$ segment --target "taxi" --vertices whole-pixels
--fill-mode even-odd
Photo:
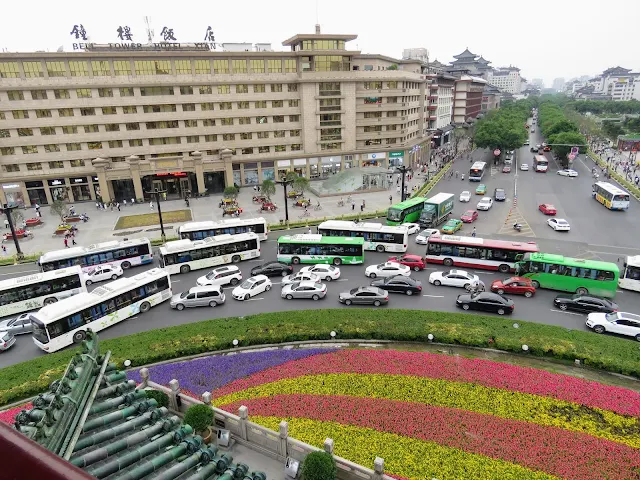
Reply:
[[[443,226],[441,230],[443,234],[453,234],[462,228],[463,224],[464,223],[460,220],[456,219],[449,219]]]
[[[487,190],[487,189],[486,185],[482,184],[479,184],[475,191],[475,194],[480,195],[485,195]]]

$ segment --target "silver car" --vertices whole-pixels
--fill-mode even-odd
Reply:
[[[377,307],[381,305],[386,305],[389,299],[387,291],[374,286],[363,286],[354,288],[346,292],[340,293],[339,298],[339,302],[348,306],[351,305],[372,305]]]
[[[11,334],[7,332],[3,332],[1,333],[0,334],[0,351],[3,351],[9,349],[16,341],[15,337]]]
[[[282,285],[290,285],[294,283],[301,282],[307,282],[307,281],[316,283],[320,282],[319,276],[313,273],[307,272],[298,272],[294,274],[288,275],[282,279]]]
[[[13,335],[26,334],[32,332],[32,328],[31,321],[29,317],[30,313],[23,313],[16,317],[11,319],[4,320],[0,322],[0,332],[7,332]]]
[[[286,285],[282,288],[281,297],[288,300],[297,299],[309,299],[318,300],[323,298],[326,296],[327,290],[326,284],[318,283],[314,281],[301,281]]]
[[[202,286],[192,287],[189,291],[178,294],[172,296],[170,303],[171,308],[182,310],[186,308],[205,306],[214,307],[225,302],[225,295],[219,285],[212,285],[210,286]]]

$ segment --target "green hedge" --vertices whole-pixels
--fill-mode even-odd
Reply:
[[[0,266],[6,266],[18,264],[34,263],[37,262],[42,254],[42,251],[37,253],[29,254],[24,256],[24,258],[18,261],[15,256],[5,257],[0,257]]]
[[[451,344],[493,348],[513,352],[520,352],[523,344],[528,345],[530,354],[572,361],[577,358],[589,366],[618,373],[640,377],[640,350],[637,342],[621,338],[506,318],[436,311],[350,308],[340,309],[292,311],[260,314],[244,317],[223,318],[159,329],[101,342],[102,351],[111,350],[115,361],[120,365],[128,358],[135,366],[207,352],[231,348],[234,339],[238,339],[241,346],[308,340],[328,340],[330,331],[337,331],[337,339],[379,339],[426,342],[429,334],[433,334],[436,342]],[[75,350],[71,349],[37,358],[17,365],[6,367],[0,370],[0,405],[23,399],[45,390],[50,382],[60,377]],[[512,327],[516,321],[520,328]]]
[[[638,200],[640,201],[640,189],[633,184],[617,173],[612,173],[611,176],[613,178],[625,188]],[[589,150],[588,155],[602,168],[607,168],[610,166],[596,154]]]

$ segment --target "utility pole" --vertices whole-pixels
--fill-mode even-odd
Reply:
[[[409,168],[404,165],[400,165],[396,167],[396,172],[400,172],[402,174],[401,187],[401,201],[402,203],[405,199],[405,181],[406,173],[408,169]]]
[[[164,228],[162,215],[160,201],[160,196],[166,192],[166,190],[160,190],[157,188],[155,188],[154,191],[146,192],[147,193],[154,196],[157,206],[158,213],[161,231],[161,239],[163,243],[166,242],[166,237]]]
[[[293,182],[294,181],[285,179],[283,180],[277,182],[277,183],[283,186],[284,190],[285,220],[288,226],[289,219],[288,206],[287,186],[293,183]]]
[[[20,260],[24,258],[24,255],[21,250],[19,242],[17,238],[15,229],[11,213],[15,209],[19,207],[15,205],[4,204],[3,210],[6,215],[16,250],[16,259]]]

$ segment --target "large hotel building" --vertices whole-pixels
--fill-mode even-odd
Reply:
[[[320,34],[318,26],[315,34],[299,34],[283,42],[290,51],[204,51],[186,45],[166,51],[153,48],[118,49],[96,46],[89,50],[71,53],[0,53],[0,201],[29,205],[50,203],[56,199],[71,201],[142,199],[155,188],[166,190],[169,199],[191,193],[220,192],[228,185],[256,185],[267,179],[280,180],[289,170],[316,179],[350,168],[388,167],[401,162],[420,162],[428,157],[437,118],[437,86],[420,60],[400,60],[348,50],[345,45],[357,36]]]

